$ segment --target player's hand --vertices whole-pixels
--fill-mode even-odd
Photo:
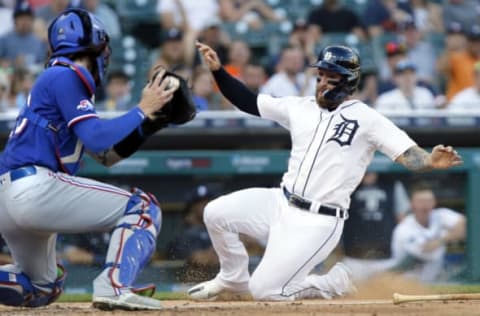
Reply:
[[[140,108],[146,116],[149,116],[155,112],[159,110],[173,98],[173,95],[178,86],[171,84],[167,77],[164,81],[162,79],[166,71],[165,69],[161,69],[157,76],[156,76],[154,80],[150,80],[144,88],[142,92],[142,96],[139,105]]]
[[[432,168],[437,169],[445,169],[456,166],[461,165],[463,162],[462,158],[451,146],[437,145],[433,149],[430,155],[430,164]]]
[[[203,58],[203,59],[211,71],[213,71],[217,70],[221,68],[221,63],[219,58],[217,54],[212,48],[207,45],[197,41],[196,46],[200,53]]]

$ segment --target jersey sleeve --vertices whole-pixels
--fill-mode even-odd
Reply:
[[[397,127],[394,123],[384,116],[376,111],[372,110],[371,116],[374,117],[369,132],[370,139],[374,144],[377,149],[394,161],[395,160],[408,149],[416,145],[416,142],[409,137],[404,131]]]
[[[391,248],[392,253],[392,257],[396,259],[397,260],[402,260],[407,254],[403,246],[405,245],[406,241],[406,237],[400,225],[397,225],[392,233]]]
[[[60,83],[53,90],[54,95],[56,102],[63,117],[68,124],[68,128],[80,121],[97,116],[94,106],[88,93],[84,86],[84,84],[76,73],[67,68],[58,74],[59,78],[56,82]]]
[[[260,115],[264,118],[272,120],[278,123],[282,126],[288,129],[290,126],[289,109],[293,106],[298,102],[298,98],[294,97],[275,97],[265,94],[259,94],[257,99],[257,103]]]
[[[399,265],[405,264],[405,260],[409,258],[416,258],[422,260],[431,260],[435,258],[437,254],[436,252],[427,252],[423,251],[423,247],[426,240],[422,236],[418,236],[417,232],[413,228],[413,220],[410,218],[405,218],[394,230],[392,237],[392,254]]]
[[[446,208],[439,208],[441,209],[437,209],[438,215],[440,218],[443,227],[450,229],[454,227],[461,219],[463,215],[450,209]]]

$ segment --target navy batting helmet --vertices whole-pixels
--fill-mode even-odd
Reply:
[[[85,10],[76,8],[65,11],[53,20],[48,29],[48,39],[51,52],[51,57],[67,56],[82,53],[92,56],[95,60],[94,64],[96,75],[96,84],[98,85],[103,81],[108,64],[110,53],[108,46],[109,41],[109,37],[102,22],[94,15]]]
[[[360,77],[360,59],[358,53],[352,49],[348,47],[340,45],[331,45],[333,46],[328,46],[322,49],[316,63],[311,66],[314,67],[342,75],[342,80],[337,84],[335,88],[327,92],[324,96],[327,100],[334,102],[341,102],[346,97],[354,92],[358,85]]]

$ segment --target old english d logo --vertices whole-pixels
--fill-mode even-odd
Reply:
[[[359,125],[357,120],[351,120],[347,119],[342,115],[340,113],[340,117],[344,120],[335,125],[334,130],[334,135],[326,141],[335,141],[341,146],[350,145],[357,130]]]

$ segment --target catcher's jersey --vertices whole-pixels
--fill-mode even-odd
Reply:
[[[26,105],[17,118],[15,126],[11,133],[4,151],[0,157],[0,174],[19,167],[33,164],[43,166],[55,171],[62,171],[73,175],[78,169],[80,160],[84,151],[83,146],[71,128],[76,123],[82,120],[97,116],[92,102],[95,86],[93,78],[88,71],[65,58],[59,58],[52,61],[51,66],[41,73],[33,86]],[[50,123],[50,127],[44,126],[44,122]]]
[[[273,120],[290,130],[292,146],[287,172],[283,175],[282,184],[290,191],[310,200],[335,207],[349,208],[350,196],[361,180],[377,149],[394,160],[409,148],[416,144],[406,133],[394,125],[390,120],[360,101],[356,100],[348,100],[339,105],[337,109],[331,112],[318,106],[314,97],[291,97],[275,98],[261,93],[256,99],[261,117]]]

